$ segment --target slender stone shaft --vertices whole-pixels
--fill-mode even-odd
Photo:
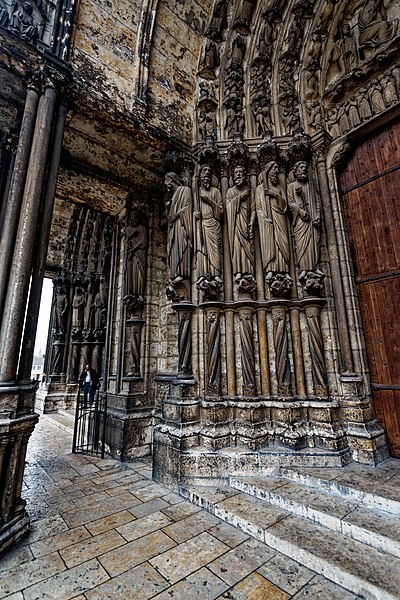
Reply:
[[[34,245],[44,178],[45,176],[48,150],[52,128],[56,93],[52,87],[46,87],[44,94],[40,98],[38,111],[22,206],[12,265],[10,275],[0,337],[0,345],[2,352],[0,367],[0,382],[13,381],[16,377],[20,346],[29,287],[32,262],[32,249]]]
[[[335,308],[337,317],[337,321],[340,325],[338,328],[343,365],[343,370],[350,372],[354,370],[349,332],[349,327],[347,325],[346,305],[344,295],[340,262],[339,263],[338,246],[336,236],[336,227],[333,218],[331,209],[329,185],[326,170],[326,162],[323,153],[317,156],[317,170],[322,199],[326,199],[330,206],[326,206],[327,202],[322,202],[322,207],[326,229],[327,243],[330,259],[330,268],[335,298]]]
[[[41,225],[38,231],[37,243],[34,263],[33,267],[28,309],[26,317],[23,342],[21,352],[18,376],[18,380],[26,380],[30,379],[31,366],[33,358],[35,341],[42,288],[46,264],[47,253],[50,234],[58,172],[67,110],[65,105],[61,104],[58,109],[55,127],[52,152],[50,162],[46,189],[41,214]]]
[[[267,330],[267,312],[263,309],[257,309],[257,323],[259,350],[260,373],[261,393],[264,396],[269,396],[271,392],[271,385],[269,357]],[[261,257],[259,233],[257,229],[255,237],[255,266],[257,285],[256,293],[257,295],[257,300],[265,301],[265,296],[264,275]],[[250,178],[252,192],[254,195],[257,185],[257,178],[256,171],[251,173]]]
[[[303,358],[303,354],[301,337],[299,308],[290,308],[290,319],[292,339],[294,365],[296,389],[297,395],[302,396],[307,396]]]
[[[14,248],[25,184],[33,134],[34,130],[39,96],[36,88],[30,87],[28,89],[13,170],[8,197],[4,199],[6,205],[0,241],[1,256],[0,267],[0,314],[3,309],[7,292],[8,281],[13,257]]]
[[[235,396],[236,394],[235,340],[234,331],[234,311],[230,309],[225,312],[226,348],[227,391],[229,396]],[[224,288],[226,301],[233,301],[233,296],[232,269],[231,267],[229,243],[227,232],[226,220],[224,220],[223,240],[224,260]],[[221,189],[224,202],[226,197],[226,193],[229,186],[228,177],[225,173],[221,179]]]

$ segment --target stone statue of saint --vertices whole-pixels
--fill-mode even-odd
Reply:
[[[320,209],[319,200],[313,191],[309,180],[307,163],[303,161],[298,161],[294,166],[289,176],[289,182],[287,192],[288,204],[293,216],[293,226],[295,246],[298,267],[302,271],[304,270],[311,271],[316,268],[319,258],[320,224]]]
[[[203,58],[198,75],[206,79],[211,79],[215,78],[215,71],[219,64],[219,57],[217,47],[213,40],[208,39],[205,46],[204,51]]]
[[[279,181],[279,168],[277,162],[271,161],[266,166],[259,178],[259,184],[256,189],[256,210],[260,240],[262,264],[264,272],[289,272],[290,255],[288,227],[287,220],[287,202],[285,192]]]
[[[226,0],[218,0],[214,7],[211,22],[208,31],[208,36],[216,42],[220,42],[223,29],[226,27],[227,9],[227,5]]]
[[[342,25],[341,34],[334,46],[332,52],[332,62],[336,63],[338,67],[340,76],[348,73],[358,65],[358,57],[356,45],[351,29],[349,24],[346,23]]]
[[[221,220],[223,211],[221,194],[218,188],[212,184],[213,177],[211,167],[207,165],[203,165],[200,170],[200,183],[198,195],[198,208],[195,213],[195,217],[198,221],[197,273],[199,278],[209,273],[213,277],[220,276],[222,272],[222,241]]]
[[[66,316],[68,305],[67,297],[66,293],[65,288],[59,287],[56,292],[55,303],[55,332],[58,334],[64,334],[65,332]]]
[[[72,303],[72,328],[76,330],[81,330],[83,326],[84,319],[85,297],[83,289],[81,287],[77,287],[74,293],[74,297]]]
[[[102,330],[104,323],[103,324],[104,316],[104,302],[101,290],[96,294],[93,305],[94,315],[94,329],[99,331]]]
[[[168,172],[165,178],[165,183],[169,197],[166,205],[168,222],[167,253],[170,279],[172,281],[179,277],[186,279],[190,278],[192,235],[192,196],[190,188],[181,184],[178,176],[173,172]]]
[[[17,33],[24,39],[31,43],[35,43],[37,41],[39,34],[39,30],[37,24],[35,23],[32,15],[33,11],[32,5],[28,2],[24,2],[21,9],[18,8],[18,4],[16,1],[13,5],[13,11],[10,20],[10,30]]]
[[[145,290],[146,266],[147,242],[147,228],[141,219],[136,219],[134,214],[126,228],[126,259],[125,282],[125,295],[135,297],[142,301]]]
[[[360,11],[358,16],[359,42],[360,49],[364,54],[368,54],[368,50],[376,48],[388,42],[394,36],[393,25],[387,21],[386,12],[382,0],[365,0],[364,4]]]
[[[255,217],[255,209],[248,184],[246,180],[246,173],[244,167],[240,166],[235,166],[233,173],[234,186],[228,189],[226,197],[226,216],[233,275],[249,273],[254,273],[254,255],[253,232]]]

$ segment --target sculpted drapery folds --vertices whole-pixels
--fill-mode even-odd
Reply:
[[[278,175],[279,169],[276,162],[270,161],[266,166],[260,176],[261,182],[256,189],[256,209],[260,239],[262,263],[264,272],[276,271],[289,272],[290,255],[288,227],[286,214],[287,210],[287,203],[284,190],[279,183]]]
[[[198,224],[197,268],[198,278],[210,274],[213,278],[221,276],[222,270],[222,241],[221,220],[223,211],[221,194],[218,188],[212,185],[212,169],[207,165],[203,165],[199,173],[200,183],[198,197],[198,206],[195,214]]]
[[[365,52],[366,50],[376,48],[383,44],[388,42],[393,37],[393,25],[387,22],[386,17],[386,11],[381,0],[366,0],[358,15],[359,41],[360,49]]]
[[[173,281],[178,277],[186,279],[190,277],[192,239],[192,195],[189,187],[182,185],[178,177],[175,173],[171,172],[165,176],[165,183],[170,197],[166,204],[168,224],[167,251],[170,280]]]
[[[55,334],[64,334],[66,329],[66,319],[68,306],[68,302],[66,292],[64,287],[59,287],[56,292],[55,305],[54,303],[55,323]]]
[[[246,180],[246,173],[244,167],[240,166],[235,166],[233,173],[233,180],[235,185],[228,189],[226,197],[226,214],[228,234],[231,255],[233,275],[242,274],[253,274],[254,268],[254,255],[253,232],[255,217],[255,208],[253,204],[249,187]]]
[[[125,278],[125,295],[135,298],[139,301],[143,301],[145,289],[146,265],[147,243],[147,230],[145,225],[141,219],[137,219],[134,214],[126,230],[126,244],[127,252]]]
[[[84,317],[85,299],[84,290],[80,287],[75,287],[74,297],[72,303],[72,328],[77,331],[80,331],[83,327]]]
[[[309,180],[307,163],[303,161],[299,161],[295,165],[289,176],[289,182],[287,190],[288,204],[293,216],[293,227],[297,264],[300,270],[312,270],[316,268],[319,259],[320,241],[320,205],[319,200],[313,191]]]

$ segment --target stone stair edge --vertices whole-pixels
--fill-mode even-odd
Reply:
[[[346,499],[338,495],[332,495],[328,491],[311,488],[288,480],[280,479],[282,485],[271,489],[263,488],[264,483],[274,481],[279,482],[278,478],[262,478],[230,477],[230,484],[234,489],[247,494],[269,504],[311,521],[317,524],[366,544],[380,551],[386,552],[400,558],[400,533],[398,525],[398,515],[369,507],[352,500]],[[362,524],[354,522],[353,514],[360,509],[365,513]],[[301,493],[304,489],[313,494],[312,500],[306,499],[301,499]],[[331,513],[325,505],[333,500],[334,506]],[[380,527],[372,526],[376,521],[377,517],[381,519]],[[295,491],[298,490],[297,498]],[[342,515],[337,514],[342,511]]]
[[[394,500],[378,493],[373,493],[345,484],[335,481],[335,479],[329,480],[307,473],[296,471],[298,470],[283,467],[278,469],[281,476],[291,481],[319,489],[322,488],[345,499],[353,499],[359,502],[366,507],[385,511],[393,514],[400,515],[400,501]]]
[[[250,521],[244,524],[243,518],[238,519],[228,511],[218,506],[224,499],[213,501],[207,487],[192,486],[185,484],[179,487],[180,493],[186,498],[210,512],[222,520],[255,537],[278,551],[312,569],[331,580],[357,594],[378,600],[394,600],[398,597],[372,583],[361,578],[355,574],[347,572],[344,566],[333,565],[328,561],[317,556],[308,550],[281,539],[272,533],[273,527],[266,528],[261,536],[260,526]],[[377,555],[386,556],[375,549],[360,541],[347,537],[347,544],[360,553],[360,561],[365,560],[365,556],[371,555],[369,564],[374,564]],[[305,523],[324,532],[329,532],[328,537],[334,536],[338,545],[343,544],[343,533],[334,531],[295,515],[291,515],[288,511],[288,517],[300,523]],[[400,574],[400,559],[390,555],[390,559],[398,563]],[[226,485],[223,489],[228,492],[230,487]],[[254,499],[261,503],[260,499]]]

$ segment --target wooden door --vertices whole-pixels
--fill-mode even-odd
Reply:
[[[352,256],[365,338],[376,416],[387,433],[392,456],[400,457],[400,249],[400,122],[399,120],[360,143],[351,159],[341,174],[340,179],[344,211]]]

